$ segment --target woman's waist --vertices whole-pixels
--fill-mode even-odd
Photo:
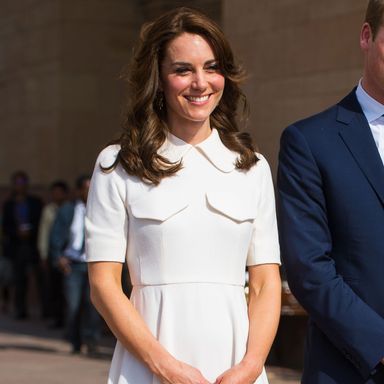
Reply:
[[[147,302],[151,298],[155,298],[156,303],[159,299],[162,303],[167,297],[167,300],[177,300],[181,299],[182,302],[192,302],[196,299],[199,301],[215,302],[219,297],[236,298],[237,301],[240,297],[245,297],[245,287],[241,284],[234,284],[226,282],[206,282],[201,281],[197,282],[171,282],[155,284],[133,284],[132,289],[131,297],[145,297]]]
[[[233,282],[211,281],[174,281],[168,280],[170,281],[165,281],[149,282],[145,283],[141,282],[132,282],[132,287],[140,288],[153,287],[159,287],[188,286],[197,286],[201,285],[202,286],[237,287],[244,289],[245,284],[240,282]]]
[[[181,265],[163,264],[159,264],[150,268],[146,263],[128,263],[129,272],[132,285],[139,286],[152,286],[180,284],[210,284],[227,285],[244,286],[246,277],[245,268],[240,267],[226,268],[221,265],[214,266],[208,265],[190,266],[184,265],[184,269]]]

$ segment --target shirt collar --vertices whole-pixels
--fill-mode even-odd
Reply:
[[[362,86],[362,82],[360,79],[358,86],[356,90],[356,96],[365,116],[366,116],[368,123],[370,123],[376,120],[381,117],[384,113],[384,105],[380,103],[369,95]]]
[[[230,150],[222,143],[217,130],[213,128],[210,136],[200,143],[193,145],[186,142],[170,133],[167,134],[167,138],[163,145],[159,149],[158,153],[172,162],[178,162],[193,148],[201,153],[217,168],[221,171],[227,173],[233,171],[239,154]]]

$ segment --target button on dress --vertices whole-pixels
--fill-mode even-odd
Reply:
[[[136,177],[127,174],[119,164],[112,172],[105,173],[99,167],[113,164],[120,146],[109,146],[100,153],[94,171],[87,203],[86,236],[87,262],[107,261],[122,262],[127,261],[133,288],[130,299],[155,337],[174,357],[199,369],[207,380],[213,383],[220,374],[241,361],[246,351],[249,324],[244,288],[246,266],[268,263],[280,263],[273,185],[269,167],[262,155],[257,155],[260,160],[248,172],[234,168],[238,155],[224,146],[214,128],[209,137],[198,145],[191,145],[170,134],[159,150],[160,154],[172,161],[182,161],[183,167],[177,174],[162,180],[158,186],[146,184]],[[118,341],[114,353],[108,379],[108,384],[160,384],[160,380],[142,362],[137,359]],[[267,377],[264,370],[255,384],[268,384]]]

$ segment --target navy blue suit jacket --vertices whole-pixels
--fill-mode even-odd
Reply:
[[[30,235],[27,240],[21,240],[18,233],[18,224],[16,220],[15,211],[16,201],[13,196],[6,201],[5,201],[3,209],[2,227],[3,237],[3,251],[5,256],[12,259],[16,258],[17,249],[21,242],[28,245],[30,247],[32,260],[36,262],[38,261],[39,257],[37,246],[38,229],[42,210],[42,201],[37,197],[30,195],[26,196],[26,201],[28,208],[28,219],[31,226]]]
[[[380,367],[378,373],[375,368],[384,356],[384,168],[367,121],[356,98],[354,90],[338,104],[319,114],[289,126],[282,134],[278,170],[279,223],[282,254],[289,284],[293,293],[308,312],[310,317],[302,384],[343,384],[384,383]]]

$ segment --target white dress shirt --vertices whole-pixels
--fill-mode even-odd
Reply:
[[[379,152],[381,158],[384,164],[384,105],[380,103],[369,95],[363,88],[360,80],[359,84],[356,90],[356,96],[371,129],[372,134]]]
[[[86,208],[84,203],[82,201],[78,200],[75,205],[74,214],[70,229],[70,238],[69,243],[67,247],[64,252],[64,255],[74,261],[81,262],[85,262],[86,258],[84,248],[84,224]]]
[[[55,203],[51,202],[44,207],[41,218],[39,226],[38,237],[38,243],[37,243],[40,256],[42,260],[47,260],[49,255],[48,256],[49,250],[49,240],[50,232],[56,216],[58,207]]]

